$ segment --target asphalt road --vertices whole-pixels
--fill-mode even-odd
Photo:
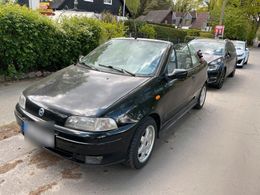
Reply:
[[[251,50],[249,64],[242,69],[238,69],[234,78],[228,78],[221,90],[209,89],[205,107],[200,111],[192,110],[169,131],[164,133],[162,137],[156,142],[155,150],[149,163],[141,170],[132,170],[120,165],[105,167],[96,167],[77,164],[50,154],[42,149],[37,148],[25,142],[21,135],[16,135],[0,141],[0,195],[19,194],[90,194],[163,194],[196,195],[259,195],[260,191],[260,102],[260,50]],[[14,120],[13,115],[13,108],[23,87],[30,85],[30,81],[0,87],[0,124],[8,123]]]

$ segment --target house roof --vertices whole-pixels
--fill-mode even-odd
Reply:
[[[183,12],[173,12],[176,17],[181,17],[185,14]]]
[[[150,11],[147,15],[138,17],[137,20],[148,21],[148,22],[157,23],[162,23],[168,15],[169,14],[173,12],[170,10],[152,10],[154,11]]]
[[[196,18],[197,16],[197,12],[195,11],[191,11],[189,12],[192,17],[192,18]]]
[[[197,17],[196,19],[192,24],[191,28],[200,29],[202,28],[204,24],[208,22],[209,17],[209,13],[208,12],[204,12],[202,13],[197,13]]]

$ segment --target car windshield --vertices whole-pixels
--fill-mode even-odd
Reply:
[[[136,76],[152,76],[158,68],[160,61],[168,45],[167,43],[151,41],[127,39],[114,39],[102,45],[93,51],[85,57],[81,59],[81,63],[83,63],[94,68],[107,71],[107,70],[120,72],[130,74]]]
[[[219,55],[223,55],[224,53],[224,44],[223,42],[205,41],[201,41],[197,40],[195,41],[191,41],[190,43],[193,47],[194,49],[195,47],[196,51],[201,50],[202,53],[204,54]]]
[[[245,43],[241,42],[233,42],[234,46],[235,46],[236,50],[245,50]]]

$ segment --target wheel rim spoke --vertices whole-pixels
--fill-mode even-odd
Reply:
[[[205,100],[206,96],[206,90],[205,86],[204,86],[201,92],[200,101],[200,105],[202,106]]]
[[[140,145],[138,149],[138,160],[143,163],[144,162],[148,159],[152,150],[154,144],[155,134],[155,130],[154,126],[150,125],[145,129],[145,131],[140,140]]]

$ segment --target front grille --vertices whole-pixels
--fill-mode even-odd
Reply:
[[[45,108],[43,116],[39,116],[39,111],[41,107],[35,103],[27,99],[26,102],[26,111],[33,115],[46,121],[54,121],[56,125],[57,124],[61,126],[64,126],[66,120],[68,116],[67,115],[62,113],[58,113],[57,111],[50,110]]]
[[[243,59],[241,59],[236,62],[239,64],[241,64]]]

